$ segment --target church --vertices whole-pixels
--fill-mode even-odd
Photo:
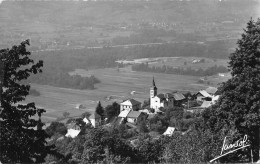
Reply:
[[[173,94],[169,93],[161,94],[157,94],[157,88],[155,84],[154,77],[153,80],[153,84],[151,88],[150,89],[150,108],[156,109],[155,110],[156,113],[161,112],[160,109],[160,107],[165,108],[172,108],[174,105],[174,98]]]

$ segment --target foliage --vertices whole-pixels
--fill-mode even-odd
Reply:
[[[17,46],[13,46],[11,49],[7,49],[1,50],[1,57],[4,62],[5,60],[6,67],[3,85],[6,89],[2,95],[0,115],[0,133],[1,131],[0,140],[0,161],[6,163],[28,163],[35,162],[39,163],[44,162],[44,159],[48,153],[54,153],[53,146],[47,146],[45,141],[48,136],[46,132],[43,130],[41,128],[43,124],[40,119],[42,114],[46,111],[43,109],[36,108],[35,103],[24,104],[14,105],[26,99],[24,98],[29,94],[30,86],[22,83],[22,81],[27,79],[32,73],[36,74],[42,71],[41,68],[43,64],[42,60],[36,63],[30,58],[31,53],[26,50],[26,46],[29,45],[29,41],[27,40]],[[38,115],[39,119],[35,120]],[[33,129],[37,127],[37,130]]]
[[[143,163],[154,162],[159,163],[161,159],[160,160],[160,155],[162,154],[164,147],[161,141],[162,140],[155,140],[150,137],[145,136],[141,136],[138,138],[140,142],[139,143],[137,147],[140,157],[141,160],[139,162]]]
[[[65,135],[67,133],[67,129],[65,125],[63,123],[57,122],[53,122],[50,124],[51,125],[47,127],[45,131],[46,131],[46,133],[50,136],[52,136],[57,133],[63,135]]]
[[[139,132],[141,133],[145,133],[149,132],[148,128],[145,121],[141,121],[138,125]]]
[[[216,132],[220,131],[236,140],[247,134],[251,143],[251,147],[253,151],[254,162],[259,159],[259,139],[260,117],[259,113],[260,105],[260,60],[260,52],[259,48],[260,44],[260,19],[256,22],[250,20],[247,25],[247,28],[245,29],[241,39],[237,41],[238,47],[235,52],[231,54],[229,63],[231,70],[232,78],[222,84],[220,88],[221,96],[217,104],[207,111],[203,115],[212,130]],[[235,162],[250,161],[250,149],[245,149],[246,152],[240,151],[237,152],[232,155],[222,159],[222,162]]]
[[[28,80],[28,82],[30,82],[40,84],[62,87],[66,88],[83,89],[94,89],[94,85],[101,82],[101,81],[94,76],[93,75],[89,77],[82,77],[79,75],[70,75],[66,70],[55,68],[58,66],[51,66],[50,68],[46,68],[41,76],[30,77]]]
[[[125,161],[136,162],[136,151],[123,139],[119,137],[118,132],[114,131],[115,130],[110,131],[100,128],[93,129],[88,129],[84,135],[78,136],[75,139],[71,140],[67,138],[61,141],[56,141],[56,145],[59,149],[60,153],[64,154],[66,156],[70,155],[69,162],[84,163],[95,163],[99,162],[112,161],[116,162],[121,163]]]
[[[148,100],[144,100],[142,107],[142,109],[146,109],[150,107],[150,97]]]
[[[116,102],[115,102],[111,105],[109,105],[105,107],[105,113],[107,120],[111,120],[111,118],[118,116],[120,112],[120,105]]]
[[[97,107],[96,106],[96,111],[95,112],[100,115],[102,120],[104,120],[105,114],[104,108],[102,106],[100,101],[99,100]]]
[[[165,147],[164,151],[162,155],[162,159],[164,162],[171,163],[202,163],[207,162],[217,156],[218,152],[221,148],[222,140],[217,137],[219,135],[216,135],[207,131],[193,129],[193,130],[183,135],[182,135],[178,133],[174,133],[172,137],[166,137],[170,139],[169,140],[169,141]]]
[[[66,118],[71,114],[68,112],[63,112],[63,117]]]
[[[228,72],[228,69],[226,67],[222,66],[215,66],[217,65],[208,68],[204,70],[200,68],[201,69],[196,70],[191,68],[192,67],[184,68],[179,67],[177,68],[169,66],[155,67],[150,67],[147,62],[146,64],[142,63],[143,64],[135,64],[132,66],[132,70],[134,71],[149,72],[163,73],[172,74],[186,75],[199,76],[209,76],[214,75],[218,73],[223,73]]]
[[[85,112],[81,114],[81,117],[82,119],[87,118],[91,115],[89,112]]]
[[[156,116],[152,118],[149,120],[150,128],[151,131],[155,131],[160,133],[162,134],[167,128],[169,124],[165,116],[163,115],[156,115]]]

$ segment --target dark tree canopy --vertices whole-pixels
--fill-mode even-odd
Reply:
[[[217,105],[213,108],[211,117],[206,116],[209,118],[209,122],[215,131],[222,130],[226,135],[233,136],[234,139],[240,138],[246,134],[249,136],[250,143],[253,150],[254,161],[257,161],[259,158],[259,139],[260,117],[259,113],[260,107],[260,46],[260,19],[256,22],[250,20],[247,25],[246,29],[245,29],[241,39],[237,41],[238,47],[232,55],[231,53],[230,59],[229,66],[231,70],[232,78],[227,81],[228,82],[223,83],[220,89],[221,96]],[[243,159],[238,159],[236,154],[236,160],[241,161],[246,160],[246,159],[250,160],[250,148],[244,150],[242,153],[244,156],[240,155]],[[246,151],[248,156],[245,157],[245,153]]]
[[[23,83],[23,80],[25,80],[32,74],[36,74],[40,72],[43,65],[42,61],[35,63],[30,57],[31,53],[26,50],[26,46],[30,44],[28,40],[23,42],[19,46],[14,46],[10,49],[5,49],[1,50],[0,56],[6,67],[4,75],[3,88],[4,86],[5,90],[2,95],[1,103],[0,116],[0,143],[1,147],[0,152],[0,161],[6,163],[16,163],[43,162],[45,157],[50,150],[51,152],[50,147],[46,147],[46,142],[45,140],[48,136],[45,131],[41,129],[42,125],[41,118],[41,114],[46,110],[37,108],[34,103],[22,105],[18,103],[26,99],[24,98],[29,94],[30,86]],[[38,120],[34,119],[38,116]]]
[[[118,116],[120,112],[120,105],[116,102],[115,102],[111,105],[106,106],[105,110],[106,118],[109,120],[113,118],[114,117]]]
[[[97,106],[96,109],[96,113],[100,115],[103,120],[104,118],[104,116],[105,112],[103,107],[102,106],[100,101],[99,101]]]

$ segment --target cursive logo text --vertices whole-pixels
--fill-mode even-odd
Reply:
[[[231,153],[232,153],[240,149],[242,149],[246,147],[250,146],[250,145],[246,143],[248,138],[246,134],[243,139],[240,139],[236,141],[232,144],[228,144],[227,141],[226,136],[224,139],[223,145],[221,151],[220,156],[217,157],[211,160],[210,162],[212,162],[219,158]],[[227,152],[223,154],[224,151],[229,151]]]

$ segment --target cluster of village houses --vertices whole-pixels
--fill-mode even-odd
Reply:
[[[136,127],[137,123],[153,117],[155,114],[163,112],[161,109],[167,109],[182,105],[186,99],[184,95],[178,92],[170,93],[158,94],[156,85],[154,79],[153,80],[152,86],[150,89],[150,109],[154,109],[154,113],[147,109],[141,109],[141,102],[131,98],[124,101],[120,103],[120,113],[116,119],[115,123],[120,124],[124,122],[130,127]],[[215,104],[219,97],[219,95],[215,95],[218,89],[214,87],[210,87],[205,90],[199,91],[196,95],[196,101],[202,105],[195,107],[189,107],[189,101],[188,103],[188,107],[185,111],[194,112],[199,112],[206,108],[210,107],[211,105]],[[90,123],[93,127],[97,127],[102,125],[101,115],[94,113],[88,118],[84,118],[83,120],[86,124]],[[80,132],[80,126],[73,125],[68,127],[68,133],[65,135],[73,138],[77,136]],[[175,129],[174,127],[168,127],[164,134],[165,135],[172,135]],[[112,123],[105,125],[102,126],[108,126]]]

